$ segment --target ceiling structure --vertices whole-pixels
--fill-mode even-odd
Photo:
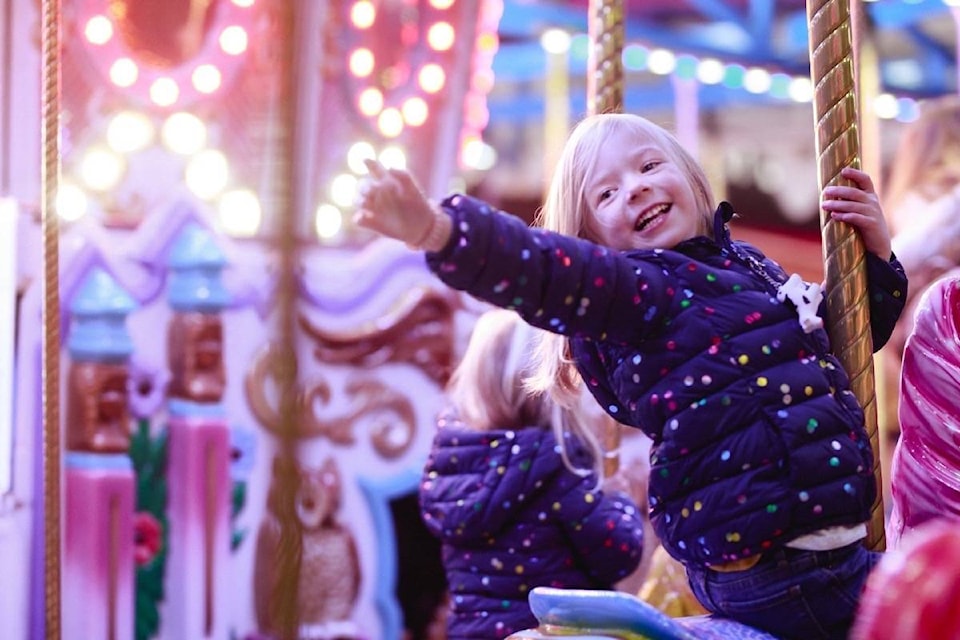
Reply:
[[[793,98],[784,88],[795,79],[810,85],[807,9],[805,0],[623,0],[625,17],[623,110],[641,114],[676,130],[684,112],[693,101],[699,153],[715,185],[751,215],[744,218],[754,224],[818,230],[818,198],[811,102]],[[489,124],[483,137],[497,150],[498,164],[483,177],[481,194],[512,210],[530,213],[537,208],[549,171],[550,149],[565,137],[549,127],[547,94],[567,97],[569,120],[574,122],[587,112],[588,0],[505,0],[498,31],[500,44],[492,65],[496,80],[488,99]],[[957,34],[960,29],[960,0],[850,0],[854,9],[862,8],[864,35],[858,40],[864,52],[876,50],[876,92],[889,94],[895,112],[882,117],[877,125],[878,163],[892,156],[902,124],[916,116],[918,100],[958,92]],[[568,72],[566,92],[549,89],[551,63],[540,42],[541,34],[556,27],[574,36],[566,61]],[[717,67],[739,69],[739,82],[697,80],[700,63],[708,59]],[[744,85],[742,77],[755,68],[765,70],[774,80],[769,90],[752,90]],[[656,50],[668,51],[676,58],[676,72],[654,72],[649,62]],[[677,82],[683,68],[690,82]]]
[[[632,45],[648,50],[661,48],[695,61],[710,58],[748,68],[757,67],[788,76],[809,76],[809,61],[806,4],[805,0],[624,0],[625,26],[625,49]],[[877,54],[881,90],[899,97],[920,98],[957,92],[957,34],[960,21],[960,0],[879,0],[861,3],[851,0],[852,7],[862,3],[866,38]],[[493,64],[498,86],[535,85],[544,75],[546,61],[538,38],[549,28],[562,28],[572,34],[587,34],[589,9],[587,0],[505,0],[499,31],[501,44]],[[673,92],[669,78],[628,72],[624,93],[625,108],[642,103],[645,107],[670,104]],[[507,90],[500,101],[496,93],[491,96],[491,119],[523,120],[542,117],[542,99],[536,92]],[[737,102],[769,99],[719,85],[702,87],[699,96],[703,108]],[[571,78],[586,77],[586,54],[583,46],[579,52],[572,49],[569,62]],[[582,113],[585,96],[574,83],[570,96],[574,113]]]

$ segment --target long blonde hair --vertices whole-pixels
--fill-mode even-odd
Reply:
[[[960,96],[951,95],[925,101],[920,104],[920,114],[917,119],[904,127],[899,138],[896,153],[893,157],[883,199],[884,208],[892,212],[898,208],[907,194],[912,193],[922,196],[925,200],[932,201],[955,188],[960,182]]]
[[[585,195],[585,185],[608,141],[614,137],[634,139],[638,142],[653,142],[679,166],[690,182],[696,204],[702,215],[701,234],[713,236],[712,224],[714,205],[712,189],[701,165],[669,131],[636,114],[608,113],[589,116],[580,121],[573,129],[560,156],[543,206],[535,222],[545,229],[566,235],[591,239],[586,223],[590,211]],[[535,357],[537,365],[529,384],[534,391],[557,393],[562,397],[579,384],[579,377],[571,357],[568,339],[555,334],[545,333],[539,337]]]
[[[594,432],[585,422],[580,404],[584,397],[579,385],[570,388],[566,394],[543,393],[529,389],[527,379],[533,370],[535,337],[543,332],[528,325],[514,311],[495,309],[481,315],[475,323],[467,347],[446,388],[448,398],[465,425],[478,430],[517,429],[532,426],[552,429],[565,464],[572,471],[581,475],[596,473],[599,480],[602,476],[602,449]],[[577,468],[570,460],[565,444],[567,433],[575,435],[591,454],[593,467],[587,469]]]

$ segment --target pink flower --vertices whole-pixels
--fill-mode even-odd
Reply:
[[[160,550],[162,542],[162,526],[151,513],[141,511],[134,514],[134,558],[137,566],[142,566],[150,563]]]
[[[130,411],[137,418],[149,418],[157,411],[166,398],[166,391],[171,377],[170,370],[138,358],[134,355],[129,364],[128,391]]]

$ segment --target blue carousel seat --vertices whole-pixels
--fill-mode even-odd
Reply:
[[[510,635],[509,640],[531,640],[561,636],[569,640],[608,640],[612,638],[627,640],[775,640],[773,636],[731,620],[705,615],[680,618],[672,618],[633,595],[615,591],[564,589],[537,587],[530,594],[529,603],[540,624],[537,628]]]

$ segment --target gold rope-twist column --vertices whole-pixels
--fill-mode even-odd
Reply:
[[[624,16],[622,0],[591,0],[588,24],[589,37],[592,44],[588,68],[587,102],[589,113],[594,114],[623,111],[623,75],[622,54],[624,39]]]
[[[850,225],[834,221],[821,209],[821,218],[829,325],[828,330],[834,351],[850,376],[852,389],[864,409],[867,429],[874,456],[874,469],[878,490],[871,514],[866,545],[870,549],[881,550],[885,547],[877,414],[865,262],[865,251],[860,237]],[[810,36],[809,48],[814,95],[815,125],[819,188],[844,182],[839,173],[846,166],[860,167],[860,156],[851,16],[849,0],[807,0],[807,13]]]
[[[43,155],[41,169],[41,198],[43,253],[42,359],[43,471],[45,635],[48,640],[58,640],[61,636],[61,503],[60,376],[59,242],[59,229],[55,204],[59,181],[59,127],[60,71],[59,64],[60,42],[60,0],[42,0],[42,114],[41,143]]]
[[[589,114],[616,113],[623,110],[623,73],[622,54],[624,42],[624,17],[623,0],[591,0],[589,8],[588,25],[591,46],[588,63],[587,106]],[[621,425],[605,414],[602,433],[603,445],[606,456],[604,462],[604,472],[608,477],[619,470],[619,451],[621,436]]]
[[[299,489],[297,457],[298,432],[296,334],[297,278],[299,259],[299,249],[297,216],[301,209],[297,188],[297,143],[296,139],[298,102],[295,92],[297,85],[297,47],[302,35],[297,26],[301,11],[301,3],[276,2],[276,36],[281,39],[276,51],[280,68],[276,81],[276,95],[272,97],[277,121],[269,125],[272,138],[267,151],[275,160],[270,178],[274,238],[273,248],[278,261],[277,300],[277,338],[279,357],[276,377],[280,420],[275,465],[278,502],[276,506],[280,532],[276,559],[278,578],[271,595],[271,602],[278,621],[276,632],[282,640],[295,640],[298,636],[300,624],[299,589],[302,560],[302,541],[296,510],[296,495]]]

